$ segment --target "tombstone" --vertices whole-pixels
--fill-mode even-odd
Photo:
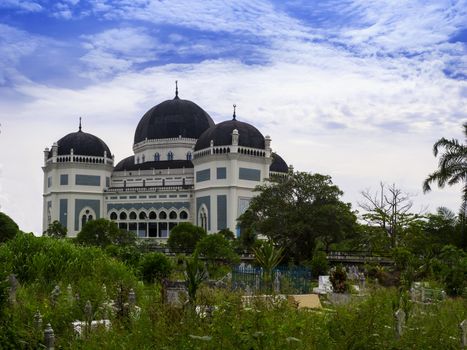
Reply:
[[[261,283],[259,274],[255,274],[255,288],[256,292],[259,292],[261,289]]]
[[[86,319],[86,321],[90,323],[92,320],[93,316],[92,309],[92,305],[90,301],[88,299],[87,301],[84,308],[84,312]]]
[[[51,296],[51,302],[54,307],[55,307],[58,300],[58,298],[61,293],[61,291],[59,285],[56,285],[51,293],[50,298]]]
[[[128,301],[131,306],[135,306],[136,304],[136,295],[133,289],[130,289],[128,297]]]
[[[460,323],[461,335],[461,343],[463,348],[467,348],[467,319],[465,319]]]
[[[274,292],[277,294],[281,293],[280,292],[280,281],[279,276],[280,272],[276,272],[275,278],[274,281]]]
[[[73,290],[71,284],[68,284],[67,289],[67,299],[70,304],[72,304],[74,300],[73,295]]]
[[[405,320],[406,316],[405,312],[401,309],[399,309],[395,312],[396,326],[396,335],[398,339],[402,336],[403,332],[403,328],[405,327]]]
[[[362,273],[360,273],[359,282],[360,280],[360,288],[361,290],[365,289],[365,285],[366,281],[365,275],[362,271]]]
[[[424,303],[425,301],[425,296],[426,292],[424,287],[422,285],[421,290],[421,302]]]
[[[11,304],[17,303],[16,302],[16,293],[19,286],[19,283],[17,279],[15,274],[10,274],[8,278],[9,286],[10,284],[9,291],[9,300]]]
[[[42,328],[42,316],[38,309],[34,315],[34,325],[37,330],[43,329]]]
[[[250,286],[248,285],[246,285],[245,290],[245,294],[246,296],[250,296],[252,295],[252,291]]]
[[[323,276],[319,276],[318,279],[319,285],[317,288],[313,288],[313,292],[317,294],[325,294],[329,293],[333,291],[331,282],[330,281],[329,275],[325,275]]]
[[[446,292],[443,290],[441,292],[441,300],[446,300],[447,296]]]
[[[52,328],[50,323],[48,323],[44,332],[44,344],[47,350],[54,350],[55,338],[54,332]]]
[[[164,302],[173,306],[182,306],[182,299],[188,297],[188,293],[186,283],[185,281],[174,281],[164,280],[162,284],[163,285],[162,292],[162,299]]]
[[[102,285],[102,289],[103,299],[106,300],[107,300],[107,289],[105,284]]]

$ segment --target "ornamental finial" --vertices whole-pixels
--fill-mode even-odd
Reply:
[[[82,129],[82,121],[81,123],[82,119],[83,118],[79,117],[79,131],[83,130]]]
[[[175,83],[176,87],[175,93],[175,97],[178,98],[178,82],[176,79]]]
[[[236,104],[233,104],[233,120],[236,120]]]

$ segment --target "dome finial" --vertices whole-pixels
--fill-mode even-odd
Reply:
[[[79,130],[81,133],[82,127],[82,121],[81,123],[82,119],[83,118],[79,117]]]
[[[175,83],[176,87],[175,94],[175,98],[178,98],[178,80],[176,80]]]
[[[236,104],[233,104],[233,120],[236,120]]]

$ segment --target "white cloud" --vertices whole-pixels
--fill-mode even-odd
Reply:
[[[0,8],[9,8],[18,9],[22,11],[31,12],[38,12],[43,10],[42,6],[37,2],[24,0],[25,1],[17,0],[0,0]]]

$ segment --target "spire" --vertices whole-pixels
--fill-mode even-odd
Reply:
[[[80,116],[79,118],[79,132],[81,132],[82,128],[82,123],[81,122],[82,118]]]
[[[236,120],[236,104],[233,104],[233,120]]]
[[[178,98],[178,82],[176,79],[175,83],[176,87],[175,92],[175,98]]]

